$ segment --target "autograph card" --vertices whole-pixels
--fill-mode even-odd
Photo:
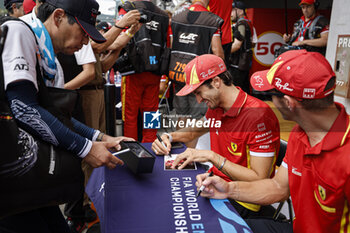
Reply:
[[[174,161],[178,155],[179,154],[171,154],[171,158],[169,155],[165,155],[164,158],[164,170],[177,170],[179,169],[176,169],[183,164],[184,160],[180,161],[180,162],[176,167],[175,169],[172,169],[171,167]],[[195,162],[191,162],[185,167],[181,170],[197,170],[196,164]]]

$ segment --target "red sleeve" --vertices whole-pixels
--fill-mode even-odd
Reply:
[[[322,28],[321,33],[326,32],[330,31],[329,30],[329,25],[326,25],[326,26]]]
[[[249,129],[249,137],[248,141],[249,151],[253,152],[262,153],[267,153],[279,151],[278,150],[280,142],[280,135],[279,124],[278,120],[274,114],[271,109],[266,109],[265,113],[262,112],[259,117],[254,120],[252,119],[251,127]]]

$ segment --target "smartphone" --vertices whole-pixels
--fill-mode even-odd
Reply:
[[[171,146],[172,149],[177,149],[185,147],[184,146],[182,142],[172,142],[171,144],[172,148]]]

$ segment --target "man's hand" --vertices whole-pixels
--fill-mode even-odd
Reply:
[[[126,28],[124,27],[129,27],[134,24],[137,24],[139,21],[141,16],[139,11],[137,10],[132,10],[128,12],[115,24],[119,27]]]
[[[91,149],[84,159],[88,164],[95,168],[98,167],[106,165],[109,169],[113,169],[118,165],[122,165],[125,163],[124,162],[111,154],[108,149],[112,148],[116,148],[119,144],[119,142],[115,141],[111,142],[93,142],[92,148]]]
[[[157,139],[152,143],[152,149],[155,153],[157,155],[168,155],[170,153],[171,147],[171,143],[167,135],[163,134],[161,137],[162,140],[165,146],[165,148],[162,143]]]
[[[294,46],[303,46],[305,44],[304,41],[295,41],[291,44]]]
[[[132,138],[121,136],[117,137],[113,137],[105,134],[103,137],[103,141],[108,142],[112,142],[110,143],[117,142],[117,145],[113,147],[113,149],[118,150],[122,149],[121,148],[120,143],[122,141],[136,141]]]
[[[177,168],[180,170],[187,166],[189,163],[194,162],[206,162],[211,161],[210,159],[211,151],[205,150],[200,150],[189,148],[182,152],[184,153],[179,154],[173,163],[172,167],[170,168],[174,169],[182,160],[185,160],[182,165]]]
[[[227,182],[221,178],[217,176],[208,177],[209,173],[203,173],[205,174],[200,174],[196,176],[197,182],[196,180],[197,191],[203,184],[206,188],[201,192],[201,196],[210,198],[219,199],[224,199],[228,197],[229,187],[229,186],[234,184],[231,182]]]
[[[128,31],[130,32],[128,33],[134,34],[141,28],[142,24],[138,22],[136,23],[131,25],[131,26]]]
[[[291,37],[291,35],[289,34],[285,34],[287,33],[283,34],[283,40],[287,43],[290,41]]]

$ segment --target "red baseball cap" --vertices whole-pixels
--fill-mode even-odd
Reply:
[[[27,14],[31,12],[36,5],[36,1],[34,0],[24,0],[23,3],[23,7],[25,14]]]
[[[302,99],[319,99],[328,95],[334,91],[335,85],[327,90],[325,88],[328,82],[335,74],[330,65],[323,55],[317,52],[308,52],[305,50],[291,50],[280,55],[274,62],[271,68],[267,70],[256,72],[251,77],[250,82],[253,88],[258,91],[266,91],[275,89],[287,95]]]
[[[302,1],[298,4],[300,5],[305,4],[310,5],[315,4],[316,0],[300,0]]]
[[[227,70],[224,61],[219,57],[215,55],[211,54],[207,54],[196,57],[192,60],[186,65],[185,70],[185,75],[186,85],[175,95],[180,96],[184,96],[189,94],[195,90],[204,82],[209,79],[211,79],[224,72]]]

